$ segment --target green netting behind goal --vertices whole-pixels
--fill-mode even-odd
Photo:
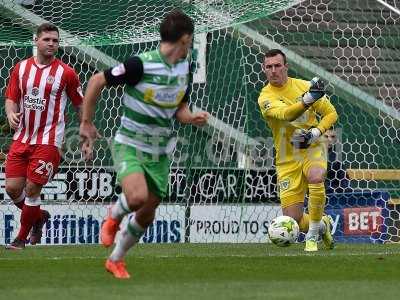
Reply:
[[[7,19],[11,16],[13,20],[0,19],[4,23],[0,35],[0,43],[18,45],[30,45],[32,40],[28,28],[37,23],[34,21],[46,20],[53,23],[70,35],[62,35],[62,44],[67,45],[93,45],[130,44],[158,39],[158,29],[160,21],[167,12],[177,8],[185,12],[195,20],[196,26],[196,32],[207,32],[231,26],[270,15],[300,1],[288,0],[269,1],[249,0],[217,0],[205,1],[201,0],[187,1],[136,0],[120,1],[61,1],[57,0],[41,1],[30,1],[0,0],[0,14]],[[21,6],[17,2],[26,4]]]

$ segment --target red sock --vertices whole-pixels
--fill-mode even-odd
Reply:
[[[32,206],[24,205],[22,209],[21,217],[20,222],[21,222],[21,226],[20,230],[18,234],[18,239],[23,240],[25,241],[33,225],[38,219],[42,217],[42,212],[41,214],[40,206]]]

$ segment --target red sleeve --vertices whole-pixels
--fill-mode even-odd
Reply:
[[[19,86],[19,64],[20,66],[19,62],[13,69],[10,76],[7,88],[6,87],[5,98],[9,99],[17,103],[19,103],[20,98],[21,96],[21,92]]]
[[[78,77],[76,73],[73,69],[70,69],[67,75],[68,76],[67,81],[67,85],[66,89],[67,95],[70,99],[75,107],[76,107],[82,104],[83,100],[83,95],[81,85]]]

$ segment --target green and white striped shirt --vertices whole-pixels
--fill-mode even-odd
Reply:
[[[114,85],[126,83],[123,99],[124,106],[121,121],[121,125],[116,134],[115,141],[124,144],[132,146],[141,151],[153,154],[163,154],[171,152],[175,145],[175,139],[172,135],[172,119],[176,112],[180,103],[187,100],[187,92],[189,81],[189,61],[185,59],[179,61],[173,65],[167,64],[158,48],[157,50],[143,53],[138,57],[133,57],[127,60],[126,62],[106,71],[105,75],[108,85]]]

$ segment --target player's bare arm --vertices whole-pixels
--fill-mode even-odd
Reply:
[[[23,113],[19,112],[19,105],[15,102],[9,99],[6,99],[5,106],[6,113],[8,122],[9,122],[10,127],[14,129],[15,131],[18,127],[20,122],[20,118],[22,114]]]
[[[206,124],[209,116],[208,112],[202,111],[194,113],[190,111],[188,104],[185,102],[180,105],[180,106],[175,115],[177,120],[181,123],[186,124],[190,124],[198,126],[202,126]]]
[[[106,85],[106,81],[103,71],[92,76],[89,80],[84,99],[82,106],[82,115],[80,127],[80,134],[82,141],[82,151],[86,160],[92,159],[93,147],[94,142],[97,138],[101,137],[97,129],[93,123],[93,119],[94,115],[97,98],[100,96],[101,92]]]
[[[80,122],[82,121],[82,105],[80,105],[75,108],[79,123]]]

